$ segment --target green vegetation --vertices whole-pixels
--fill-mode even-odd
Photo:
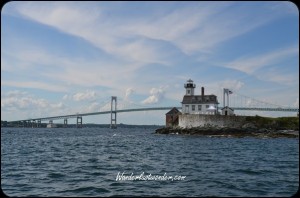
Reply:
[[[299,130],[299,117],[283,117],[275,118],[256,116],[250,116],[246,118],[246,122],[249,122],[253,124],[258,128],[263,128],[279,130]]]

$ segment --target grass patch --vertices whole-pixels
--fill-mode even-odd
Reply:
[[[280,130],[299,130],[299,117],[277,117],[279,118],[263,117],[259,116],[255,115],[257,116],[250,116],[246,117],[246,122],[250,122],[254,124],[256,127],[261,128],[273,129]]]

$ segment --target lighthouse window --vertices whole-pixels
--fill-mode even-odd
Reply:
[[[192,111],[195,111],[195,105],[192,105]]]
[[[187,90],[187,93],[190,94],[190,90]]]

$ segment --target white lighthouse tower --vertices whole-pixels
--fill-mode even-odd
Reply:
[[[184,83],[184,86],[186,90],[186,94],[185,95],[189,96],[193,96],[194,94],[194,90],[196,86],[190,78],[185,85]]]

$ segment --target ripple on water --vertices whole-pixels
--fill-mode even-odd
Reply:
[[[248,168],[246,169],[237,169],[235,172],[244,174],[249,175],[259,175],[264,173],[262,171],[258,171]]]
[[[50,178],[56,179],[57,178],[62,178],[66,176],[65,174],[52,172],[50,174],[49,172],[47,176]]]

